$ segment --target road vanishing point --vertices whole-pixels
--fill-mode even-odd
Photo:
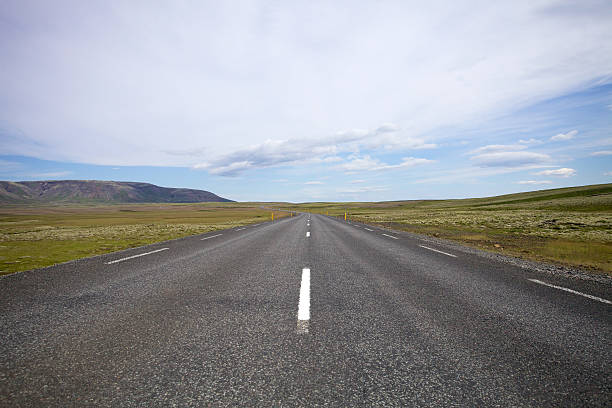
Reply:
[[[612,310],[610,286],[596,282],[537,272],[400,232],[385,230],[320,215],[300,214],[295,217],[174,240],[16,274],[0,278],[0,406],[35,407],[105,406],[109,407],[200,406],[514,406],[612,406]]]

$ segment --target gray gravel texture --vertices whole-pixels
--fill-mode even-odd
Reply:
[[[201,238],[218,232],[148,246],[13,275],[0,279],[0,406],[106,406],[111,407],[172,406],[612,406],[612,306],[528,281],[530,277],[612,300],[612,287],[607,281],[587,280],[525,267],[428,238],[396,232],[397,240],[381,235],[382,230],[366,231],[363,226],[313,214],[307,228],[308,214],[254,226],[241,231],[227,230],[220,236],[202,242]],[[308,335],[297,332],[297,311],[302,267],[311,268],[311,318]],[[171,249],[111,265],[104,262],[165,247]],[[455,254],[456,259],[418,246],[422,244]]]
[[[600,282],[608,285],[612,285],[612,276],[594,273],[588,270],[564,265],[533,261],[512,256],[483,250],[466,246],[456,242],[427,235],[395,230],[395,229],[382,226],[358,223],[352,223],[355,225],[362,225],[371,228],[378,228],[393,232],[413,239],[432,243],[467,254],[471,254],[514,265],[527,269],[544,273],[577,279],[590,280]]]

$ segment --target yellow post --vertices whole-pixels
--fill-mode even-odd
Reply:
[[[345,211],[344,218],[345,222],[347,219],[347,214]]]
[[[274,214],[272,211],[271,216],[272,221],[274,221]]]

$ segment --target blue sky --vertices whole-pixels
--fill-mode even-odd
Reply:
[[[158,185],[204,189],[238,201],[331,201],[474,197],[548,188],[612,182],[612,5],[606,1],[428,2],[293,2],[69,2],[5,1],[0,10],[0,180],[89,179],[150,182]]]

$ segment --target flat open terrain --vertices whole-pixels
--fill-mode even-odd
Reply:
[[[259,204],[215,203],[200,203],[196,204],[140,204],[106,205],[22,206],[0,206],[0,275],[47,266],[62,262],[191,235],[264,221],[271,218],[271,211],[262,209]],[[285,217],[287,213],[277,212],[276,217]]]
[[[266,203],[145,204],[48,206],[0,206],[0,274],[4,274],[43,267],[70,260],[221,229],[267,220],[271,218],[271,211],[261,207],[313,212],[343,218],[346,211],[350,220],[449,239],[478,248],[524,258],[580,267],[595,273],[612,274],[612,184],[606,184],[514,194],[496,197],[458,200],[431,200],[366,203],[310,203],[304,204]],[[285,212],[276,212],[276,218],[287,216]]]
[[[500,261],[464,247],[320,215],[303,215],[202,234],[0,278],[0,406],[38,407],[170,407],[237,406],[464,407],[611,407],[612,399],[612,287],[609,280],[584,280],[526,269]]]
[[[487,250],[534,260],[558,263],[585,268],[595,273],[612,274],[612,184],[606,184],[531,192],[477,199],[407,201],[368,203],[314,203],[284,206],[288,209],[309,211],[343,218],[346,211],[349,219],[411,232],[427,234]]]

